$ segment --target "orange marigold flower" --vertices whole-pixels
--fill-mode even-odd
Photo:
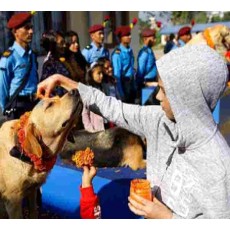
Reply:
[[[92,166],[93,164],[94,156],[94,152],[88,147],[83,151],[78,151],[72,156],[72,160],[76,163],[76,167],[80,168],[84,166]]]

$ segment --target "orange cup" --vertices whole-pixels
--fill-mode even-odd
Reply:
[[[142,197],[151,201],[152,199],[152,194],[151,190],[150,183],[148,180],[144,179],[133,179],[130,184],[130,197],[135,200],[135,199],[132,194],[134,193]]]

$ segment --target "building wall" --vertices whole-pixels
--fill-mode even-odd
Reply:
[[[140,49],[140,45],[139,28],[139,23],[137,23],[132,30],[132,37],[131,46],[133,49],[135,60],[135,64],[136,62],[136,61],[139,49]],[[138,11],[130,11],[129,14],[129,23],[131,23],[133,18],[138,18]]]
[[[87,45],[89,44],[90,40],[88,32],[88,28],[89,12],[85,11],[69,11],[71,12],[67,12],[67,30],[72,30],[76,31],[79,35],[80,39],[80,45],[81,49]]]

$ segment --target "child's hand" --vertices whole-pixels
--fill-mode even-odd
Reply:
[[[92,185],[92,181],[95,176],[97,172],[96,168],[93,166],[83,166],[82,184],[82,188],[90,187]]]
[[[156,219],[171,219],[172,217],[172,211],[162,203],[155,197],[154,196],[152,201],[150,201],[140,196],[139,196],[134,193],[133,195],[135,199],[135,200],[130,197],[128,198],[129,202],[128,205],[130,210],[137,215],[144,216],[145,218]]]

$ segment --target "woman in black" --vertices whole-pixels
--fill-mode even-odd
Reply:
[[[68,65],[67,67],[68,69],[71,73],[71,78],[76,81],[85,83],[86,81],[85,77],[87,65],[87,63],[84,57],[81,52],[80,48],[79,37],[77,33],[73,31],[69,31],[65,34],[66,52],[66,56]]]

